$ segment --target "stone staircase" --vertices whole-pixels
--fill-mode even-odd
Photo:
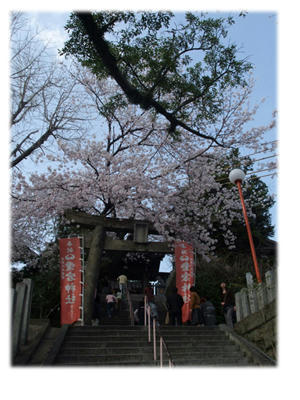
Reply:
[[[175,366],[219,366],[223,367],[230,366],[249,366],[254,364],[248,360],[238,346],[234,344],[218,326],[205,326],[201,327],[193,326],[161,326],[160,331],[164,339]]]
[[[242,346],[240,339],[229,332],[222,326],[208,326],[198,327],[186,325],[177,327],[168,325],[161,325],[157,332],[156,343],[157,362],[153,360],[153,343],[148,343],[147,329],[143,326],[131,326],[127,300],[123,299],[119,309],[112,318],[108,317],[103,303],[101,320],[99,326],[66,326],[61,329],[63,334],[56,342],[46,361],[41,365],[68,366],[113,366],[120,367],[147,366],[159,366],[159,332],[163,337],[175,367],[192,366],[214,366],[221,367],[265,365],[264,355],[254,358],[252,349]],[[132,299],[134,309],[143,296],[135,295]],[[163,365],[168,366],[168,358],[165,348],[163,354]],[[160,311],[164,314],[159,317],[163,321],[165,312],[162,306]],[[159,301],[155,301],[159,309]],[[35,360],[37,365],[41,360]]]
[[[100,325],[92,327],[84,326],[85,327],[75,326],[69,328],[59,352],[55,360],[54,365],[84,366],[151,366],[155,365],[153,358],[153,350],[151,345],[147,340],[147,330],[142,326],[131,326],[129,310],[129,306],[126,298],[121,301],[119,309],[109,318],[106,312],[104,299],[104,295],[102,298],[102,308]]]
[[[155,365],[153,361],[153,352],[152,347],[147,341],[147,335],[144,327],[136,326],[112,325],[92,327],[70,327],[66,335],[65,339],[58,355],[55,360],[54,365],[83,366],[151,366]]]
[[[153,359],[153,344],[148,342],[146,329],[142,326],[130,326],[129,309],[127,300],[123,299],[120,308],[112,318],[108,318],[103,307],[103,314],[100,326],[94,327],[70,327],[65,338],[59,353],[55,360],[55,365],[92,366],[152,366],[159,365],[159,335],[157,331],[157,363]],[[234,342],[230,340],[223,330],[216,326],[209,327],[181,326],[177,327],[161,324],[159,331],[163,337],[175,367],[188,366],[249,366],[254,364],[248,360],[246,356]],[[142,295],[132,296],[133,309],[137,306],[138,302],[143,299]],[[164,366],[168,365],[168,359],[164,350]],[[157,306],[163,312],[163,307],[160,307],[160,302],[156,299]]]

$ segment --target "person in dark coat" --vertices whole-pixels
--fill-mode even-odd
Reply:
[[[146,287],[144,292],[147,298],[148,303],[153,301],[154,299],[154,295],[153,290],[151,284],[148,284],[147,287]]]
[[[235,307],[235,301],[233,292],[229,289],[228,288],[225,282],[220,283],[222,300],[221,304],[223,309],[226,324],[231,328],[233,328],[234,319]]]
[[[205,298],[201,298],[200,301],[200,311],[202,316],[202,320],[203,320],[205,326],[209,326],[216,325],[217,321],[216,320],[216,312],[215,308],[211,302]]]
[[[134,313],[135,318],[135,322],[139,325],[143,325],[144,323],[144,301],[140,301],[137,308]]]
[[[184,303],[182,296],[178,294],[178,292],[177,287],[173,288],[172,294],[167,297],[167,307],[169,312],[170,324],[173,325],[182,325],[182,307]]]
[[[93,315],[94,325],[99,325],[101,318],[101,297],[99,292],[97,292],[95,299],[94,297]]]

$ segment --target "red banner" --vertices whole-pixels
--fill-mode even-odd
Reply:
[[[195,284],[194,259],[193,251],[193,247],[184,241],[180,241],[175,243],[175,255],[176,277],[176,285],[178,292],[183,298],[184,304],[182,308],[182,321],[185,322],[190,319],[189,318],[190,287]]]
[[[59,240],[60,250],[60,283],[61,291],[60,289],[61,297],[61,324],[71,324],[80,318],[81,295],[81,269],[80,246],[80,238],[66,238]]]

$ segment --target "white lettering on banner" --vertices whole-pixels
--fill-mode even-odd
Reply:
[[[189,283],[184,283],[181,287],[182,291],[185,292],[189,291],[189,290],[191,286],[191,284]]]
[[[191,279],[191,275],[187,272],[183,272],[185,273],[181,274],[181,278],[183,282],[187,282]]]
[[[68,294],[66,298],[65,299],[65,304],[74,304],[76,299],[75,295]]]
[[[182,255],[184,256],[180,256],[179,259],[181,261],[189,261],[189,259],[190,259],[188,255]]]
[[[182,264],[178,267],[183,271],[186,272],[188,272],[190,268],[190,264],[186,262]]]
[[[70,255],[66,255],[65,258],[67,260],[74,260],[75,259],[75,255],[73,254],[68,254]]]
[[[68,292],[72,291],[73,292],[77,291],[76,290],[76,286],[72,283],[71,284],[65,285],[65,290]]]
[[[70,282],[75,280],[76,275],[74,273],[70,272],[69,272],[65,275],[67,280],[68,281]]]
[[[67,271],[71,271],[75,269],[75,264],[73,262],[69,261],[68,260],[65,264],[66,269]]]

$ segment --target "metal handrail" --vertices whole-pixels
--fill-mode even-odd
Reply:
[[[160,335],[160,367],[163,367],[163,346],[164,346],[167,353],[167,354],[169,361],[169,367],[174,367],[174,364],[171,357],[164,339],[163,338],[161,334]]]
[[[154,317],[153,322],[152,333],[153,341],[153,357],[154,361],[157,361],[156,340],[156,332],[158,332],[160,341],[160,365],[162,368],[163,364],[163,345],[165,348],[169,361],[169,367],[173,367],[174,365],[166,344],[162,336],[160,331],[156,329],[156,320]],[[150,320],[151,322],[150,313],[150,307],[148,304],[147,298],[145,295],[144,300],[144,326],[148,326],[148,342],[151,343],[151,325]],[[148,319],[148,323],[147,325],[147,321]]]
[[[134,317],[132,303],[130,295],[128,288],[127,289],[126,293],[127,295],[127,299],[129,307],[129,312],[130,316],[131,326],[134,326]]]
[[[146,317],[147,310],[146,312],[148,303],[147,300],[147,296],[144,296],[144,326],[148,325],[147,324],[147,315]]]

